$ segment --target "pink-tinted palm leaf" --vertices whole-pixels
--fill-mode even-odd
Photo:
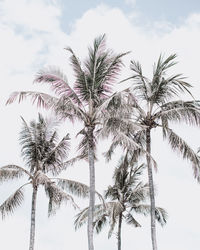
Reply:
[[[68,82],[67,77],[58,69],[51,67],[48,68],[39,72],[36,77],[34,82],[40,83],[42,82],[49,83],[51,88],[54,92],[54,93],[60,97],[64,97],[63,96],[71,98],[73,101],[79,105],[81,105],[81,102],[78,96],[75,92],[70,86]]]

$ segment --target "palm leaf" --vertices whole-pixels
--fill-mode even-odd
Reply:
[[[133,216],[132,217],[131,213],[128,213],[125,218],[126,219],[126,223],[130,225],[134,225],[136,227],[140,227],[142,226],[138,223],[140,222],[137,222]]]
[[[49,198],[49,203],[48,214],[49,216],[55,214],[57,210],[58,209],[59,209],[62,203],[63,202],[67,203],[70,202],[74,209],[75,209],[79,208],[77,204],[74,201],[73,197],[66,193],[60,188],[52,182],[50,181],[45,184],[45,189],[46,193]]]
[[[60,70],[54,67],[50,67],[46,69],[39,72],[36,77],[34,81],[39,83],[42,82],[49,83],[51,88],[55,93],[57,95],[60,97],[61,97],[65,96],[70,98],[72,100],[79,105],[83,105],[82,104],[79,98],[75,92],[69,85],[67,78]]]
[[[26,183],[19,188],[5,201],[0,206],[0,212],[2,216],[2,219],[4,219],[7,214],[13,213],[16,208],[21,205],[24,199],[24,195],[23,188],[24,186],[29,184],[31,183]]]
[[[180,101],[173,101],[165,104],[160,107],[162,109],[153,116],[157,119],[161,118],[170,121],[181,122],[185,122],[186,124],[193,125],[200,125],[200,109],[199,102],[195,101],[184,101],[178,100]]]
[[[28,171],[21,167],[16,165],[7,165],[0,168],[0,182],[14,179],[16,178],[16,179],[20,178],[24,176],[24,174],[29,176],[30,178],[34,178],[33,177]]]
[[[194,177],[198,180],[199,183],[200,179],[200,161],[199,157],[188,145],[184,140],[180,137],[171,129],[165,127],[166,132],[168,141],[174,151],[176,151],[181,154],[183,158],[189,160],[192,164]]]
[[[61,172],[63,164],[62,165],[62,161],[68,156],[68,153],[70,145],[69,140],[70,140],[69,135],[68,133],[67,135],[63,137],[61,141],[50,151],[43,162],[43,167],[46,173],[47,172],[51,171],[51,173],[55,175],[56,175]]]
[[[155,214],[156,220],[161,224],[159,225],[164,226],[166,224],[168,215],[167,214],[167,213],[163,208],[157,207],[155,209]],[[150,214],[151,210],[151,209],[150,205],[139,204],[139,205],[132,207],[133,210],[137,213],[138,213],[142,214],[146,216]]]
[[[12,102],[18,101],[18,103],[20,103],[28,97],[30,98],[33,104],[35,104],[36,103],[38,107],[43,107],[47,109],[49,109],[55,105],[56,102],[57,104],[58,99],[47,94],[39,92],[29,91],[22,91],[20,92],[13,92],[10,96],[6,103],[6,105],[9,104],[14,103]]]
[[[89,187],[86,185],[82,183],[76,181],[60,178],[53,179],[55,179],[58,186],[64,190],[71,193],[71,194],[76,195],[79,197],[84,197],[82,198],[88,197],[89,191]]]

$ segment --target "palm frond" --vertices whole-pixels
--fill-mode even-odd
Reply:
[[[2,216],[2,219],[4,219],[7,214],[13,213],[16,208],[21,205],[24,199],[24,195],[23,188],[24,186],[29,184],[31,183],[26,183],[19,188],[5,201],[0,205],[0,212]]]
[[[132,225],[136,227],[141,227],[141,226],[137,220],[130,214],[132,213],[128,213],[125,218],[126,219],[126,223],[130,225]]]
[[[86,121],[86,114],[84,106],[77,105],[77,103],[73,102],[74,101],[70,98],[66,96],[62,96],[64,97],[59,98],[59,100],[53,104],[52,108],[55,112],[57,116],[64,120],[68,119],[67,118],[73,122],[76,119],[83,121]]]
[[[166,70],[175,65],[177,63],[173,60],[176,58],[176,54],[173,54],[164,60],[163,56],[161,54],[156,65],[154,65],[153,79],[151,84],[152,94],[150,100],[154,103],[161,104],[165,102],[170,98],[172,98],[175,96],[177,96],[182,92],[186,91],[192,96],[191,92],[189,90],[190,87],[193,87],[190,84],[184,81],[185,77],[182,77],[182,74],[178,74],[165,78],[165,76]]]
[[[50,181],[45,184],[45,190],[47,195],[49,199],[48,215],[50,216],[56,213],[57,209],[59,209],[61,205],[62,202],[68,203],[69,201],[75,210],[76,209],[79,208],[77,204],[74,201],[73,197],[66,193],[60,188],[55,184],[52,182]]]
[[[117,222],[117,218],[124,210],[124,208],[120,202],[114,202],[113,201],[112,206],[109,212],[110,222],[109,220],[110,228],[108,233],[108,237],[109,239],[112,235],[114,229]]]
[[[86,159],[84,160],[88,161],[88,144],[89,140],[88,136],[87,129],[83,128],[85,129],[83,129],[77,134],[78,135],[76,136],[81,135],[82,137],[78,146],[78,150],[80,159]],[[96,151],[96,138],[94,135],[93,140],[93,146],[94,154],[94,158],[95,162],[97,160]]]
[[[43,167],[45,172],[49,172],[50,171],[53,175],[57,175],[58,174],[62,171],[63,161],[68,155],[69,150],[70,146],[70,141],[69,143],[70,138],[68,133],[67,135],[63,137],[61,141],[48,153],[43,162]]]
[[[120,136],[130,133],[135,133],[140,130],[143,130],[147,127],[144,125],[142,125],[136,122],[133,122],[131,118],[132,117],[124,117],[122,114],[120,118],[120,116],[115,116],[109,117],[106,119],[104,119],[104,122],[102,127],[100,131],[99,129],[98,136],[102,138],[106,138],[110,135],[115,135],[120,133],[122,135]]]
[[[127,204],[133,205],[137,203],[145,201],[149,195],[149,188],[148,184],[144,184],[140,182],[140,183],[137,184],[132,191],[133,192],[131,192],[127,194],[129,196],[125,199],[127,199]]]
[[[162,209],[164,208],[156,207],[155,210],[155,214],[156,220],[161,224],[159,225],[164,226],[166,224],[168,215],[167,214],[166,210]],[[136,212],[137,213],[138,213],[142,214],[146,216],[150,214],[151,209],[150,205],[142,204],[140,204],[134,207],[132,207],[132,210]]]
[[[187,124],[191,125],[195,125],[199,126],[200,124],[200,109],[199,102],[197,101],[184,101],[178,100],[180,101],[174,101],[163,104],[160,108],[161,108],[161,111],[157,112],[154,116],[154,118],[159,119],[165,119],[166,121],[179,122],[184,122]]]
[[[69,47],[67,47],[66,50],[70,52],[71,56],[70,58],[71,64],[73,68],[76,78],[75,86],[75,90],[77,94],[81,100],[81,101],[85,101],[86,100],[85,96],[86,92],[87,94],[89,89],[87,78],[87,77],[83,69],[82,68],[81,63],[77,56],[75,54],[73,50]]]
[[[38,107],[42,107],[48,109],[52,108],[58,101],[58,99],[47,94],[41,92],[31,91],[23,91],[19,92],[13,92],[10,96],[6,103],[6,105],[9,104],[14,103],[12,102],[18,101],[18,103],[20,103],[28,97],[32,102],[32,103],[37,105]]]
[[[111,116],[114,117],[118,115],[119,113],[123,114],[126,113],[127,117],[129,113],[129,117],[132,110],[131,103],[133,98],[131,93],[126,90],[122,90],[124,91],[116,92],[109,97],[102,101],[102,103],[97,107],[95,109],[93,117],[103,117],[103,118],[108,116],[111,117]]]
[[[30,176],[28,177],[33,178],[31,174],[28,171],[21,167],[16,165],[7,165],[0,168],[0,182],[6,181],[9,180],[18,179],[24,176],[24,174]]]
[[[38,73],[34,81],[35,82],[40,83],[42,82],[49,83],[51,88],[55,93],[57,95],[60,97],[66,96],[67,97],[71,99],[71,100],[79,105],[83,105],[82,104],[80,100],[75,91],[71,88],[69,84],[66,76],[57,68],[53,67],[49,67],[49,68],[42,70]]]
[[[84,197],[82,198],[88,197],[89,191],[89,187],[86,185],[82,183],[76,181],[60,178],[53,178],[53,180],[55,180],[57,185],[64,190],[71,193],[71,194],[76,195],[79,197]]]
[[[104,227],[108,224],[108,215],[106,214],[102,214],[104,215],[99,216],[94,222],[93,224],[96,232],[97,234],[101,232]]]
[[[126,133],[119,132],[114,136],[112,144],[113,146],[114,147],[118,145],[122,147],[124,150],[128,150],[133,153],[140,149],[142,153],[149,155],[150,159],[151,159],[151,163],[152,163],[156,171],[157,169],[157,164],[154,158],[143,149],[142,145],[138,144],[140,143],[136,141],[128,135],[124,134]],[[109,158],[109,154],[113,152],[110,151],[104,156],[108,156]],[[110,149],[113,150],[113,148]]]
[[[76,215],[76,218],[74,222],[75,227],[75,231],[76,230],[82,226],[87,222],[88,214],[88,207],[84,209],[82,211]]]
[[[149,81],[143,74],[142,69],[140,63],[133,60],[131,62],[130,68],[132,72],[133,70],[133,76],[128,78],[128,79],[123,80],[125,81],[129,79],[132,79],[133,81],[133,86],[132,84],[131,90],[135,93],[136,97],[138,97],[142,99],[147,101],[149,100],[149,96],[151,96],[151,90]]]
[[[95,220],[93,224],[94,228],[96,226],[96,222],[101,219],[101,217],[107,213],[107,208],[110,208],[112,206],[111,203],[106,203],[105,205],[103,204],[96,204],[94,207],[94,218]],[[88,207],[87,207],[84,209],[76,215],[76,218],[74,223],[75,227],[76,230],[86,223],[88,218]]]
[[[189,160],[192,164],[193,172],[194,176],[198,181],[199,183],[200,179],[200,160],[199,156],[195,153],[193,149],[189,147],[189,145],[179,136],[171,129],[165,127],[166,132],[168,141],[171,146],[173,150],[181,154],[183,158]]]

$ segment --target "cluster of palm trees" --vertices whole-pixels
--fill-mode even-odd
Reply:
[[[152,166],[158,166],[151,154],[151,132],[153,128],[162,130],[164,139],[167,139],[173,150],[179,152],[182,156],[190,161],[195,178],[200,181],[200,163],[198,155],[193,151],[185,141],[174,132],[170,126],[172,122],[185,122],[191,125],[200,126],[200,109],[199,102],[194,99],[190,91],[191,85],[185,81],[181,74],[168,76],[167,70],[176,64],[175,59],[177,55],[172,55],[167,58],[160,56],[153,70],[153,78],[149,79],[143,75],[141,66],[137,61],[132,61],[130,66],[131,76],[121,82],[131,81],[131,86],[121,91],[113,91],[114,87],[123,65],[122,59],[127,53],[116,54],[111,50],[106,48],[105,34],[95,39],[92,47],[88,48],[88,56],[82,64],[71,48],[65,48],[70,54],[70,62],[73,68],[75,76],[75,82],[73,86],[69,83],[66,76],[58,69],[50,67],[39,72],[35,79],[35,83],[47,83],[55,94],[54,96],[44,93],[32,91],[24,91],[12,93],[6,104],[10,104],[16,101],[20,102],[27,97],[31,98],[32,102],[43,108],[52,110],[57,118],[61,121],[69,120],[82,123],[83,127],[78,133],[81,137],[77,156],[70,160],[66,160],[69,149],[69,134],[59,141],[55,128],[57,124],[55,120],[45,119],[40,114],[38,122],[32,121],[29,126],[23,118],[23,128],[20,134],[20,142],[22,146],[22,154],[27,169],[14,165],[5,166],[0,168],[0,181],[6,181],[12,179],[17,179],[25,175],[29,181],[21,187],[0,206],[0,211],[3,217],[10,212],[23,201],[23,186],[31,184],[33,189],[32,200],[30,242],[29,250],[34,250],[35,216],[35,208],[38,186],[43,185],[49,199],[49,214],[55,211],[63,201],[70,201],[74,207],[78,207],[71,195],[78,195],[84,197],[89,197],[89,206],[78,213],[75,222],[76,229],[87,222],[88,250],[94,250],[93,237],[94,228],[98,233],[108,222],[110,229],[108,234],[110,237],[117,224],[118,250],[121,250],[121,228],[123,219],[127,223],[139,227],[139,223],[135,218],[136,213],[151,214],[151,237],[153,250],[157,250],[156,231],[156,218],[163,226],[166,222],[166,210],[155,206],[155,200]],[[95,168],[97,145],[97,141],[106,137],[113,138],[108,151],[104,155],[110,161],[117,147],[121,147],[124,153],[113,175],[114,184],[108,187],[103,196],[95,190]],[[57,177],[68,165],[84,159],[89,163],[89,186],[85,185],[77,181],[68,180]],[[148,183],[143,184],[140,178],[144,170],[148,170]],[[190,97],[191,101],[184,101],[179,97],[186,92]],[[100,204],[95,205],[95,194],[100,198]],[[146,158],[145,164],[139,163]],[[146,203],[150,197],[150,206]]]

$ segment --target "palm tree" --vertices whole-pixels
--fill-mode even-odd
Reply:
[[[141,227],[140,223],[135,219],[135,214],[149,215],[150,211],[150,206],[144,203],[148,197],[149,199],[149,188],[147,184],[143,184],[140,180],[142,174],[145,167],[145,165],[143,164],[139,166],[135,160],[135,156],[131,155],[128,151],[125,156],[121,158],[113,176],[114,184],[113,186],[109,186],[105,192],[105,199],[109,198],[112,200],[102,204],[96,205],[94,214],[95,220],[93,225],[97,233],[99,233],[103,227],[109,222],[110,228],[108,235],[110,237],[116,225],[118,224],[117,234],[118,246],[118,250],[121,250],[121,235],[122,221],[124,220],[127,224],[132,225],[136,227]],[[75,225],[76,229],[83,225],[86,221],[88,214],[88,207],[79,213],[75,221]],[[167,215],[164,209],[158,207],[155,211],[156,218],[161,225],[165,225]]]
[[[192,86],[183,80],[186,79],[180,74],[167,76],[167,70],[176,64],[175,60],[176,56],[174,53],[167,58],[165,60],[162,55],[159,57],[158,62],[154,64],[153,77],[151,80],[144,76],[142,70],[140,63],[135,61],[131,61],[131,69],[133,75],[123,81],[132,80],[132,86],[126,90],[130,92],[130,106],[132,106],[132,120],[144,127],[137,133],[134,136],[146,139],[145,140],[146,150],[146,157],[148,172],[151,206],[151,234],[153,250],[157,250],[155,216],[155,205],[154,188],[152,168],[151,145],[151,130],[154,128],[161,128],[163,133],[163,138],[167,139],[173,150],[181,154],[183,158],[187,159],[191,162],[195,178],[200,182],[200,166],[199,157],[179,135],[174,132],[170,126],[170,122],[184,122],[190,125],[200,125],[200,110],[199,101],[191,100],[193,101],[185,101],[175,98],[180,98],[180,94],[188,93],[192,96],[191,92],[188,89]],[[127,142],[131,145],[131,136],[127,139],[128,135],[132,133],[126,129]],[[118,143],[117,139],[113,143],[110,152],[112,153],[113,149]]]
[[[21,149],[26,168],[13,164],[4,166],[0,168],[0,182],[23,178],[24,176],[28,178],[28,182],[19,187],[18,189],[1,204],[0,209],[3,218],[8,214],[13,212],[19,206],[20,206],[24,199],[24,187],[31,184],[32,190],[31,223],[30,232],[30,239],[29,250],[34,250],[35,232],[35,226],[36,206],[37,194],[39,186],[43,186],[49,199],[49,205],[48,212],[50,216],[53,213],[58,209],[62,202],[70,201],[74,208],[78,208],[72,197],[56,184],[64,183],[69,185],[73,191],[83,195],[86,193],[87,189],[83,184],[73,181],[54,177],[59,174],[61,170],[65,168],[69,162],[63,162],[68,154],[70,144],[69,143],[69,133],[62,140],[58,141],[58,135],[55,129],[58,124],[54,121],[49,119],[44,119],[39,113],[39,122],[31,121],[29,126],[22,117],[23,127],[20,133],[20,143],[23,149]],[[47,174],[49,174],[53,177],[48,177]]]
[[[7,102],[8,105],[16,100],[20,102],[27,96],[32,99],[33,103],[37,102],[38,106],[42,106],[54,110],[62,119],[79,120],[84,124],[83,129],[78,133],[82,135],[80,146],[79,144],[80,155],[79,159],[86,159],[89,163],[89,177],[90,181],[89,185],[90,189],[89,196],[88,236],[88,244],[89,250],[93,250],[93,214],[95,202],[95,161],[96,157],[95,153],[96,147],[96,141],[95,132],[98,126],[102,124],[102,115],[106,110],[108,103],[112,98],[111,91],[112,93],[111,87],[115,80],[122,66],[122,61],[121,59],[126,53],[119,54],[115,55],[111,50],[107,50],[105,46],[105,35],[102,35],[94,40],[93,46],[88,49],[89,55],[82,65],[72,49],[68,47],[66,49],[71,55],[70,59],[76,78],[74,88],[69,85],[67,78],[59,69],[53,68],[51,67],[39,72],[34,81],[38,83],[44,82],[49,84],[57,97],[54,97],[44,93],[28,91],[28,92],[13,92]]]

